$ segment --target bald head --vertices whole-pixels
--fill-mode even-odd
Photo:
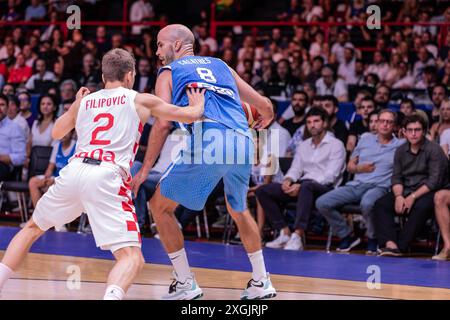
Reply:
[[[193,50],[194,46],[195,38],[192,32],[186,26],[179,24],[172,24],[165,27],[159,31],[157,38],[157,45],[158,49],[156,53],[159,58],[164,65],[169,64],[173,61],[187,55],[192,55],[194,54]]]
[[[193,34],[190,29],[183,25],[179,24],[172,24],[167,26],[160,30],[158,37],[165,37],[175,42],[176,41],[178,40],[182,42],[182,44],[187,45],[193,45],[195,41],[195,38]]]

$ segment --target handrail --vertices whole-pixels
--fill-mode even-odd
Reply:
[[[125,27],[137,25],[150,26],[156,26],[163,27],[167,25],[167,23],[163,21],[153,21],[133,22],[125,21],[127,22],[121,21],[80,21],[81,26],[112,26]],[[66,21],[46,22],[48,21],[0,21],[0,26],[38,26],[61,25],[66,25]]]

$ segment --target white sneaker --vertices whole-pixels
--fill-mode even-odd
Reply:
[[[241,300],[245,300],[266,299],[275,297],[277,295],[276,291],[272,285],[270,279],[268,272],[266,276],[256,281],[252,279],[248,282],[247,287],[241,296]]]
[[[271,248],[283,248],[288,241],[290,240],[290,236],[286,235],[283,230],[279,233],[281,234],[274,240],[266,243],[266,247]]]
[[[183,283],[179,281],[175,272],[173,272],[174,279],[171,285],[170,285],[168,294],[165,295],[161,298],[164,300],[192,300],[197,299],[203,296],[203,293],[201,289],[198,285],[193,274],[187,279]]]
[[[302,239],[296,232],[292,233],[290,238],[286,245],[284,246],[284,250],[303,250],[303,246]]]

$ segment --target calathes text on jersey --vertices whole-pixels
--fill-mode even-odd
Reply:
[[[88,109],[97,108],[101,108],[114,106],[123,105],[126,103],[126,97],[127,96],[124,95],[120,96],[112,97],[108,98],[92,99],[86,100],[85,107],[86,111]]]
[[[207,58],[187,58],[176,62],[181,65],[194,64],[211,64],[211,60],[210,60]]]

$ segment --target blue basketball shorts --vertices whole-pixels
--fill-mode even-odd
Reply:
[[[191,133],[187,136],[185,149],[181,150],[177,157],[165,171],[160,181],[161,194],[191,210],[202,210],[209,196],[219,181],[223,179],[225,195],[229,204],[234,211],[241,212],[247,208],[247,195],[253,160],[254,150],[253,139],[248,135],[229,128],[217,122],[197,122],[190,129]]]

